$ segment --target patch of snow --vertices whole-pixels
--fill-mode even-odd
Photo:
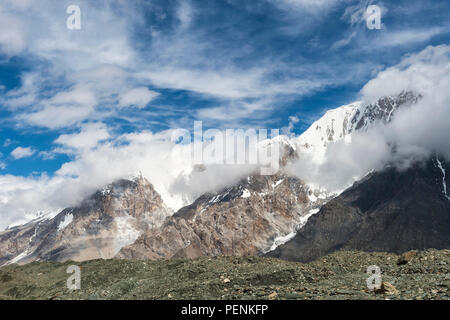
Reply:
[[[295,231],[292,232],[284,236],[282,236],[276,237],[270,249],[264,252],[265,253],[272,251],[273,251],[279,246],[284,244],[294,238],[299,230],[306,225],[307,222],[310,217],[320,211],[319,209],[311,209],[307,214],[301,217],[300,218],[299,224],[295,227]]]
[[[28,255],[28,250],[27,250],[23,252],[18,255],[14,258],[7,262],[2,266],[4,266],[20,262],[23,259]]]
[[[39,212],[38,214],[29,215],[25,215],[24,219],[20,219],[9,225],[5,228],[5,230],[9,230],[14,228],[23,226],[29,223],[40,222],[45,221],[43,220],[48,220],[52,219],[62,211],[62,209],[57,209],[57,210],[46,213]],[[2,230],[0,229],[0,231],[4,231]]]
[[[244,193],[240,196],[243,198],[247,198],[251,196],[251,194],[249,190],[247,189],[246,189],[242,192]]]
[[[298,230],[305,226],[310,217],[315,214],[319,212],[321,210],[319,209],[311,209],[308,213],[300,218],[300,222],[298,226]]]
[[[112,190],[111,191],[110,187],[103,187],[100,192],[101,192],[101,193],[103,196],[108,195],[110,194]]]
[[[362,179],[366,178],[367,177],[376,171],[373,169],[370,170],[364,175]]]
[[[320,199],[323,200],[327,198],[327,194],[324,192],[322,192],[317,196],[319,200]]]
[[[207,203],[212,204],[213,204],[219,201],[220,199],[220,195],[217,195],[215,196]]]
[[[312,194],[308,195],[308,197],[311,203],[312,202],[316,202],[318,198],[313,194],[315,193],[310,193]]]
[[[284,179],[281,179],[275,183],[272,184],[272,189],[274,189],[284,181]]]
[[[135,242],[140,235],[140,231],[134,228],[132,224],[134,218],[130,216],[121,216],[114,219],[116,225],[117,231],[114,241],[114,251],[113,256],[115,256],[122,248],[131,244]]]
[[[351,120],[362,107],[362,102],[359,101],[354,103],[331,110],[325,113],[325,115],[311,125],[304,133],[297,137],[293,141],[298,147],[299,152],[309,154],[312,161],[319,164],[324,162],[327,148],[330,143],[343,140],[347,143],[351,143],[350,131],[352,130],[351,125]]]
[[[443,188],[443,192],[446,199],[450,201],[450,198],[447,193],[446,178],[446,174],[445,170],[442,165],[441,161],[436,157],[438,168],[442,171],[443,177],[443,182],[442,180]]]
[[[393,112],[396,110],[396,107],[393,106],[390,111],[388,115],[387,122],[390,122],[392,119]]]
[[[292,232],[284,236],[276,237],[271,247],[268,252],[273,251],[279,246],[284,244],[295,237],[296,233],[297,232]]]
[[[58,231],[61,231],[65,229],[73,220],[73,214],[69,213],[70,214],[66,214],[63,221],[61,221],[58,227]]]

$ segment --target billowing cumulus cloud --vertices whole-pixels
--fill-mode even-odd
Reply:
[[[20,159],[32,156],[35,152],[31,147],[17,147],[12,151],[10,155],[15,159]]]
[[[0,176],[0,213],[3,217],[0,221],[0,230],[10,225],[19,223],[31,218],[40,211],[47,212],[56,212],[62,208],[77,204],[84,198],[97,189],[118,179],[133,177],[140,173],[150,180],[167,204],[175,210],[191,202],[201,194],[221,189],[238,181],[242,177],[258,169],[253,165],[208,165],[199,171],[194,165],[192,144],[177,144],[172,141],[172,131],[158,133],[144,132],[120,135],[112,138],[103,124],[95,123],[83,126],[81,132],[68,135],[62,135],[54,142],[63,147],[55,152],[65,152],[73,156],[74,160],[64,164],[53,177],[43,175],[28,177],[18,177],[10,175]]]
[[[412,162],[424,160],[435,154],[443,156],[450,161],[450,125],[450,91],[450,46],[443,45],[435,47],[431,46],[418,53],[407,56],[400,63],[381,72],[372,80],[367,83],[361,91],[363,101],[367,103],[374,102],[380,97],[397,95],[404,90],[411,91],[423,97],[415,104],[401,108],[396,113],[389,125],[379,124],[374,126],[366,132],[352,134],[351,144],[341,141],[329,144],[323,163],[316,163],[306,155],[301,156],[299,161],[291,165],[289,171],[310,183],[316,186],[336,191],[341,191],[372,170],[379,170],[388,165],[394,165],[401,169],[408,167]]]

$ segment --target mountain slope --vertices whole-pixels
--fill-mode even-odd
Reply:
[[[325,200],[314,197],[314,201],[310,200],[311,193],[299,179],[280,174],[272,176],[254,175],[242,180],[239,184],[216,193],[203,195],[191,205],[181,209],[171,217],[159,228],[150,230],[141,236],[136,242],[120,251],[116,258],[131,259],[195,258],[201,256],[234,255],[254,255],[271,249],[275,242],[281,243],[283,238],[302,225],[314,209],[320,206]]]
[[[297,261],[309,261],[339,249],[371,251],[383,251],[399,253],[413,249],[437,248],[436,249],[450,248],[450,201],[447,193],[448,177],[444,174],[450,169],[450,165],[436,157],[423,164],[418,163],[405,171],[400,171],[392,167],[380,172],[373,173],[347,190],[339,196],[324,205],[318,214],[313,216],[291,241],[279,247],[268,256]]]
[[[144,177],[139,177],[133,180],[119,180],[100,190],[84,201],[77,207],[65,209],[52,219],[41,218],[24,225],[9,229],[0,233],[0,265],[6,263],[25,263],[37,260],[51,260],[55,261],[74,260],[78,261],[102,258],[112,258],[122,247],[134,242],[139,235],[152,228],[160,226],[166,217],[172,214],[171,210],[166,207],[152,185]]]
[[[314,190],[300,179],[288,175],[282,171],[286,165],[305,153],[311,156],[312,161],[322,162],[329,144],[342,139],[350,143],[352,135],[380,122],[385,124],[390,121],[398,108],[407,107],[417,102],[421,97],[410,92],[403,92],[396,97],[385,97],[372,104],[356,103],[329,111],[303,134],[291,140],[285,136],[276,137],[281,149],[281,171],[274,176],[251,175],[236,184],[218,192],[204,194],[193,203],[181,209],[173,216],[151,184],[142,177],[134,181],[122,180],[95,194],[77,207],[66,209],[52,219],[40,218],[29,223],[0,233],[0,264],[15,262],[25,263],[36,260],[84,260],[116,257],[121,258],[157,259],[175,257],[185,257],[194,258],[199,256],[264,254],[291,239],[330,197],[325,190]],[[264,142],[270,144],[273,140]]]
[[[150,230],[137,239],[135,243],[123,248],[116,257],[122,259],[147,259],[194,258],[206,256],[233,255],[237,256],[262,254],[274,249],[294,236],[296,231],[302,227],[310,216],[318,212],[318,208],[328,200],[329,196],[325,193],[312,190],[299,179],[285,174],[281,170],[278,174],[270,176],[254,174],[242,179],[239,183],[217,192],[202,195],[192,204],[181,209],[169,218],[165,222],[160,228]],[[289,141],[280,136],[278,140],[281,154],[281,168],[290,160],[296,159],[296,153]]]

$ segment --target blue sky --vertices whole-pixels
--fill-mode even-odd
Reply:
[[[327,110],[359,99],[361,88],[379,72],[398,63],[405,55],[418,52],[431,45],[448,44],[450,38],[448,16],[450,2],[444,1],[261,0],[256,1],[226,0],[80,1],[56,1],[4,0],[0,5],[0,175],[33,177],[52,176],[66,164],[86,154],[83,142],[94,147],[101,141],[113,141],[124,134],[150,131],[154,133],[178,127],[192,129],[194,120],[202,120],[205,127],[226,128],[286,128],[294,118],[293,133],[299,134]],[[368,30],[364,18],[364,11],[372,3],[382,8],[382,30]],[[81,30],[67,30],[65,23],[67,18],[66,9],[72,3],[81,7]]]

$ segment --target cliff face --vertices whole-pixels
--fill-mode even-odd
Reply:
[[[300,180],[280,174],[272,176],[266,176],[254,175],[242,180],[239,184],[216,193],[203,195],[191,205],[182,209],[169,218],[160,228],[150,230],[137,239],[135,243],[122,249],[116,258],[148,259],[179,258],[195,258],[201,256],[234,255],[254,255],[266,252],[287,240],[295,229],[300,228],[312,212],[325,201],[324,196],[315,197]],[[311,202],[310,197],[315,199]]]
[[[300,136],[292,139],[285,136],[277,137],[281,149],[280,172],[272,177],[254,174],[244,178],[237,184],[217,192],[203,194],[193,203],[179,210],[173,216],[151,184],[143,178],[118,181],[97,192],[77,207],[65,209],[52,219],[40,218],[22,226],[13,228],[0,233],[0,264],[16,262],[23,263],[38,260],[85,260],[101,258],[142,259],[193,258],[201,256],[236,255],[259,255],[266,254],[292,260],[307,261],[341,248],[364,250],[399,251],[432,247],[441,248],[448,247],[448,206],[450,198],[447,194],[448,165],[436,158],[424,166],[417,165],[402,173],[392,168],[371,174],[320,209],[331,197],[326,190],[313,190],[301,180],[282,172],[288,163],[305,154],[312,154],[311,161],[323,161],[329,144],[341,140],[351,143],[352,135],[378,124],[388,124],[400,107],[406,108],[417,102],[421,97],[410,92],[403,92],[396,97],[383,97],[373,104],[356,103],[329,111]]]
[[[400,171],[392,167],[380,172],[373,173],[322,207],[319,213],[311,218],[302,230],[290,241],[268,254],[269,256],[296,261],[309,261],[339,249],[371,251],[379,251],[399,253],[414,249],[423,249],[430,248],[441,249],[450,247],[450,199],[447,193],[448,175],[446,175],[450,167],[447,163],[435,157],[424,164],[417,164],[405,171]]]
[[[98,191],[76,207],[65,209],[52,219],[40,218],[25,225],[13,228],[0,233],[0,263],[25,263],[37,260],[52,260],[56,261],[73,260],[78,261],[102,258],[113,258],[122,247],[134,242],[142,233],[161,225],[166,217],[172,214],[171,210],[166,207],[152,185],[143,176],[132,180],[120,180]]]

